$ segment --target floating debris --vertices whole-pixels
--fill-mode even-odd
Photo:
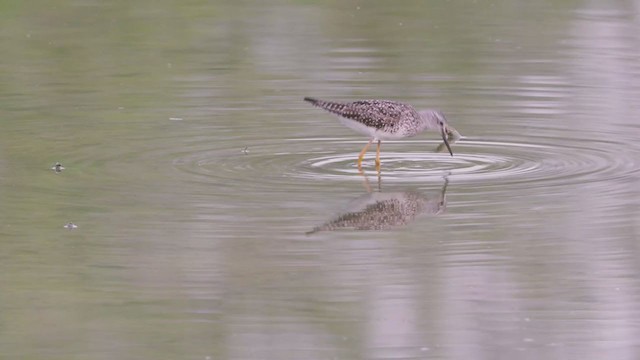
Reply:
[[[170,117],[169,120],[174,121],[182,121],[183,119],[184,118],[174,117]]]
[[[79,227],[77,225],[71,222],[70,222],[64,225],[65,230],[66,229],[71,229],[69,230],[76,229]]]
[[[57,173],[63,172],[61,171],[65,169],[65,168],[61,163],[57,162],[56,163],[51,169],[52,170],[53,170]]]
[[[242,153],[246,155],[247,154],[249,153],[248,146],[245,146],[242,151]]]

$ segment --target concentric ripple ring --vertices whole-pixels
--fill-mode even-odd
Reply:
[[[419,183],[440,181],[445,174],[459,183],[476,183],[483,186],[521,183],[527,187],[560,185],[578,182],[592,182],[627,176],[638,172],[638,157],[631,154],[615,154],[614,148],[619,145],[603,142],[590,142],[591,147],[587,148],[577,142],[567,142],[556,145],[477,139],[466,139],[454,145],[454,157],[433,151],[439,143],[435,141],[413,140],[398,142],[388,142],[383,157],[382,173],[386,182]],[[262,187],[297,185],[306,181],[340,181],[361,180],[355,161],[358,155],[353,152],[353,144],[359,140],[329,139],[289,139],[285,141],[250,145],[245,149],[216,149],[200,152],[185,153],[174,160],[174,167],[202,181],[211,182],[242,181]],[[367,174],[375,175],[373,154],[368,154],[363,165]]]

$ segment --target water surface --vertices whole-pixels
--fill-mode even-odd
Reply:
[[[3,4],[2,23],[0,169],[0,317],[0,357],[64,359],[163,358],[200,359],[442,359],[639,358],[640,343],[639,227],[640,219],[640,81],[640,2],[599,2],[453,1],[436,3],[367,1],[162,3],[144,1],[103,3]],[[439,144],[437,133],[383,143],[381,176],[376,175],[372,150],[360,175],[354,162],[367,139],[342,126],[334,117],[302,101],[304,95],[344,101],[366,98],[385,98],[442,110],[465,137],[453,145],[454,157],[433,151]],[[66,168],[59,173],[51,169],[58,161]]]

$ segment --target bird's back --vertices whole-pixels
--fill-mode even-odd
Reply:
[[[417,122],[420,116],[414,108],[410,105],[388,100],[363,100],[347,103],[343,103],[321,100],[307,97],[303,99],[309,102],[316,106],[345,118],[356,121],[368,127],[372,127],[378,129],[391,129],[396,128],[402,124]]]

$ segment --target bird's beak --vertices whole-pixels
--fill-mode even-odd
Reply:
[[[445,125],[441,127],[441,132],[442,138],[451,156],[453,156],[452,150],[448,141],[447,137],[448,137]]]

